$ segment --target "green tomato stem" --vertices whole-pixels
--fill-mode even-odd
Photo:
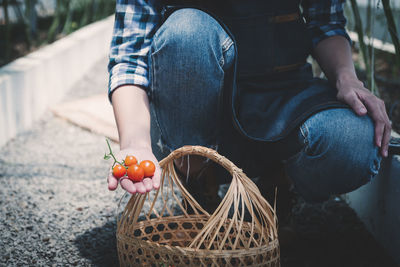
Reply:
[[[123,166],[124,166],[123,164],[116,159],[112,151],[111,147],[107,138],[106,137],[106,141],[110,152],[109,155],[112,156],[113,160],[114,158],[113,168],[115,165],[115,163],[117,163]]]

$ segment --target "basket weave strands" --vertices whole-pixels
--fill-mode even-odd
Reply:
[[[256,185],[237,167],[226,158],[220,155],[214,150],[200,146],[184,146],[174,151],[159,163],[162,168],[161,183],[160,189],[152,194],[141,195],[136,194],[132,196],[118,220],[117,225],[117,242],[120,266],[280,266],[280,253],[276,227],[277,221],[275,210],[262,196]],[[225,196],[213,214],[210,214],[202,208],[183,186],[175,171],[173,161],[186,155],[198,155],[206,157],[216,162],[225,168],[232,176],[232,181]],[[189,205],[192,211],[190,215],[187,211]]]

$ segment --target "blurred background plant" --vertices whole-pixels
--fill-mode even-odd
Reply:
[[[388,108],[388,112],[394,123],[394,129],[400,132],[400,45],[399,38],[400,16],[400,0],[347,0],[345,8],[345,14],[348,22],[347,27],[353,39],[353,55],[358,75],[365,83],[367,88],[384,99]],[[36,49],[41,46],[52,42],[90,23],[111,15],[115,10],[115,0],[0,0],[0,66],[5,64]]]
[[[382,58],[381,52],[374,49],[383,50],[376,43],[376,39],[381,45],[385,42],[391,43],[394,48],[394,56],[390,62],[393,68],[391,72],[393,77],[398,76],[400,68],[400,50],[399,37],[396,24],[400,24],[400,19],[399,1],[380,0],[366,0],[362,1],[350,0],[351,8],[347,7],[348,28],[356,32],[358,37],[358,41],[356,47],[360,55],[360,61],[355,64],[361,70],[365,70],[366,81],[367,87],[371,89],[374,93],[379,94],[379,91],[376,87],[376,80],[375,69],[380,62],[375,62],[376,54]],[[386,48],[382,51],[388,52]]]
[[[106,17],[114,13],[115,9],[115,0],[0,0],[0,66],[5,64],[16,58],[32,51],[45,44],[50,43],[61,37],[74,31],[90,23]]]
[[[400,11],[400,0],[350,0],[346,2],[345,14],[348,22],[347,27],[356,41],[353,44],[353,57],[359,78],[363,80],[366,86],[375,94],[381,97],[385,102],[389,116],[392,121],[394,130],[400,132],[400,45],[399,41]]]

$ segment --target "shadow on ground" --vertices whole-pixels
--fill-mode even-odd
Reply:
[[[393,260],[384,250],[367,230],[356,214],[344,201],[339,198],[333,198],[328,201],[320,204],[307,204],[303,202],[298,205],[294,210],[294,226],[297,236],[290,245],[281,249],[281,259],[283,267],[316,267],[320,266],[331,267],[394,267],[398,266]]]
[[[116,221],[110,221],[105,224],[101,227],[97,227],[89,230],[78,236],[74,241],[75,246],[79,249],[80,255],[85,258],[90,260],[94,266],[107,267],[119,266],[117,251],[116,240]]]
[[[299,200],[299,204],[295,207],[293,217],[296,236],[291,240],[290,245],[281,248],[281,263],[282,267],[394,267],[398,266],[386,253],[383,249],[366,229],[355,213],[342,199],[334,198],[328,201],[320,204],[308,204]],[[74,242],[78,248],[81,256],[89,260],[96,266],[118,266],[118,257],[116,243],[116,221],[106,223],[101,227],[91,229],[76,238]]]

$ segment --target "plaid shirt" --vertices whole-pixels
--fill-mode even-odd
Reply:
[[[110,76],[109,79],[109,94],[110,98],[113,91],[120,86],[128,84],[141,86],[145,88],[149,87],[148,64],[148,54],[152,39],[154,34],[160,26],[161,16],[159,12],[162,0],[117,0],[116,8],[115,21],[110,51],[108,68]],[[345,0],[302,0],[303,15],[312,36],[312,40],[314,47],[322,40],[328,37],[338,35],[344,36],[350,41],[345,29],[346,20],[343,14],[343,4]]]

